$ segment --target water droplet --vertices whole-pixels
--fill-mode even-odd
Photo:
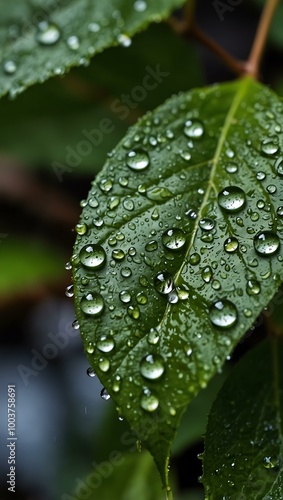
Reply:
[[[133,319],[137,320],[140,316],[140,311],[138,307],[130,305],[129,307],[128,305],[127,311],[128,315]]]
[[[92,378],[94,378],[96,375],[94,369],[91,367],[90,366],[87,370],[87,375]]]
[[[185,215],[189,217],[189,218],[193,220],[197,218],[197,212],[193,209],[189,209],[186,213],[185,211]]]
[[[98,316],[103,312],[104,306],[104,300],[102,296],[98,293],[94,292],[90,293],[89,293],[82,298],[80,303],[81,311],[87,315],[94,316]]]
[[[70,298],[74,296],[74,289],[73,285],[68,285],[70,286],[67,286],[65,291],[65,295]]]
[[[277,462],[276,458],[269,456],[265,456],[263,460],[263,464],[264,468],[269,469],[271,469],[277,466],[278,462]]]
[[[153,201],[162,202],[166,200],[166,199],[170,199],[173,195],[171,191],[168,189],[164,187],[154,187],[147,190],[146,193],[147,198]]]
[[[82,265],[88,269],[97,270],[102,268],[106,262],[106,254],[103,248],[99,245],[95,244],[90,244],[92,245],[87,245],[82,248],[79,255]]]
[[[81,236],[86,234],[88,229],[88,226],[84,223],[78,223],[75,227],[75,229],[77,233],[77,234],[81,235]]]
[[[212,304],[209,310],[209,316],[212,323],[214,325],[221,328],[230,328],[236,323],[238,315],[237,310],[234,304],[230,301],[226,299],[221,299]]]
[[[15,73],[17,69],[17,67],[14,61],[12,60],[8,60],[4,63],[3,67],[4,71],[7,75],[11,75]]]
[[[206,231],[210,231],[214,228],[215,224],[215,221],[212,219],[207,217],[200,219],[199,224],[200,228]]]
[[[145,246],[145,250],[149,252],[155,251],[158,248],[158,244],[156,240],[152,240],[148,242]]]
[[[155,288],[160,294],[165,295],[166,295],[172,292],[174,285],[172,275],[165,271],[160,271],[156,276],[154,280],[154,284]]]
[[[277,172],[278,175],[282,177],[283,175],[283,161],[282,157],[278,159],[275,164],[275,168]]]
[[[263,209],[265,206],[265,204],[263,200],[259,200],[257,203],[257,206],[259,209]]]
[[[59,29],[54,23],[50,23],[47,21],[41,21],[38,25],[38,31],[36,37],[37,40],[40,44],[45,45],[52,45],[56,43],[59,39],[60,37],[60,33]]]
[[[239,244],[238,240],[234,237],[230,237],[226,239],[224,243],[224,249],[227,253],[231,253],[235,252],[238,248]]]
[[[199,264],[199,263],[201,259],[200,260],[200,255],[197,253],[193,253],[190,255],[189,262],[191,265],[195,265]]]
[[[78,37],[74,35],[68,37],[67,42],[68,47],[72,50],[78,50],[79,48],[80,43]]]
[[[78,330],[80,328],[79,323],[77,319],[75,319],[72,323],[72,327],[74,330]]]
[[[156,345],[159,341],[159,335],[158,331],[153,328],[151,328],[147,338],[148,343],[152,345]]]
[[[87,346],[86,347],[86,351],[90,354],[92,354],[94,351],[94,346],[92,342],[89,342]]]
[[[121,387],[121,383],[122,379],[120,375],[118,375],[120,374],[116,375],[112,384],[112,390],[117,393],[118,392],[119,392]]]
[[[129,197],[128,197],[123,200],[123,206],[126,210],[131,211],[135,208],[135,206],[133,200]]]
[[[101,336],[97,342],[97,348],[101,351],[106,353],[110,352],[114,349],[115,345],[114,339],[110,336],[105,335],[101,335]]]
[[[102,179],[99,184],[100,189],[104,192],[107,193],[113,188],[113,183],[111,179]]]
[[[103,388],[100,393],[101,398],[105,400],[109,400],[110,399],[110,395],[109,394],[105,388]]]
[[[226,165],[225,169],[227,173],[236,173],[238,170],[238,165],[236,164],[237,163],[231,162]]]
[[[278,216],[283,217],[283,206],[282,206],[278,207],[278,208],[276,212]]]
[[[260,171],[258,172],[257,172],[256,176],[257,180],[261,180],[260,181],[265,179],[266,175],[264,172]]]
[[[271,156],[277,153],[279,148],[278,147],[271,139],[264,139],[261,144],[261,152],[268,156]]]
[[[273,254],[278,250],[280,245],[280,241],[278,235],[272,231],[261,231],[255,235],[254,240],[254,247],[257,253],[261,255],[262,256],[269,256]]]
[[[181,249],[185,244],[186,242],[186,238],[185,234],[181,229],[177,228],[170,228],[163,233],[162,238],[162,243],[168,250],[177,251]]]
[[[94,33],[99,31],[100,29],[100,25],[97,23],[93,22],[94,23],[90,23],[88,26],[88,30],[91,32],[95,32]]]
[[[255,280],[249,280],[248,279],[246,288],[248,295],[257,295],[259,294],[261,290],[261,286],[259,282]]]
[[[131,276],[132,272],[130,268],[129,267],[125,267],[121,269],[121,275],[126,278]]]
[[[204,132],[204,130],[203,126],[201,122],[196,120],[187,120],[185,124],[184,131],[185,135],[190,138],[197,139],[201,138]]]
[[[246,198],[244,191],[240,188],[236,186],[228,186],[221,191],[218,196],[218,202],[221,208],[229,212],[236,212],[242,208],[245,204]]]
[[[134,9],[138,12],[144,12],[146,10],[147,6],[146,2],[143,0],[136,0],[134,3]]]
[[[120,45],[126,48],[130,46],[132,42],[131,38],[127,35],[122,33],[118,35],[117,40]]]
[[[125,256],[125,254],[123,250],[119,249],[114,249],[112,252],[112,256],[114,260],[119,261],[123,260]]]
[[[149,164],[149,157],[146,151],[145,151],[141,149],[137,149],[137,150],[130,151],[127,156],[127,165],[133,170],[137,171],[141,171],[147,168]]]
[[[68,261],[65,265],[65,269],[67,270],[71,270],[72,269],[72,265],[71,262]]]
[[[212,271],[210,266],[208,266],[204,268],[201,275],[203,280],[207,283],[209,283],[211,281],[212,277]]]
[[[107,372],[109,370],[110,366],[110,361],[106,358],[99,358],[98,362],[98,366],[102,372]]]
[[[277,190],[277,189],[275,185],[268,185],[266,189],[269,194],[275,194]]]
[[[121,291],[119,295],[120,299],[123,303],[129,303],[131,300],[131,295],[128,291],[124,290],[122,291]]]
[[[144,389],[140,400],[141,407],[146,411],[148,412],[152,412],[156,410],[157,409],[159,405],[159,401],[157,397],[148,389]]]
[[[156,380],[160,378],[164,372],[165,368],[164,361],[161,355],[157,354],[149,354],[142,359],[140,365],[140,370],[141,374],[144,378],[152,380]]]
[[[139,292],[136,296],[137,302],[142,305],[144,305],[148,302],[148,298],[146,294],[143,292]]]

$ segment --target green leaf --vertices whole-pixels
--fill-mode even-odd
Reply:
[[[130,37],[145,27],[151,22],[158,22],[167,17],[172,10],[182,5],[185,0],[152,0],[148,2],[139,0],[130,4],[127,0],[110,0],[102,2],[97,0],[59,0],[55,1],[31,0],[15,0],[8,5],[5,1],[0,4],[1,24],[0,32],[2,71],[0,89],[0,96],[9,93],[14,97],[31,85],[38,82],[42,82],[54,75],[62,75],[72,66],[85,65],[92,56],[111,46],[120,44],[126,46],[130,44]]]
[[[210,413],[205,440],[204,467],[203,479],[206,490],[206,498],[209,500],[221,498],[238,499],[266,499],[278,500],[282,499],[282,477],[283,441],[281,420],[283,416],[282,392],[283,364],[283,347],[280,340],[267,340],[248,353],[232,371],[219,393]]]
[[[93,183],[77,229],[78,235],[74,248],[73,269],[76,311],[88,359],[125,418],[153,455],[162,477],[163,482],[167,484],[167,465],[169,449],[184,410],[199,390],[204,388],[274,294],[281,280],[282,250],[280,243],[282,232],[281,209],[276,212],[282,201],[282,102],[270,90],[246,77],[236,82],[199,89],[172,98],[158,109],[142,118],[111,154],[102,171]]]
[[[42,86],[34,86],[22,94],[14,101],[4,97],[0,102],[0,112],[5,118],[5,124],[1,136],[1,149],[5,154],[16,156],[23,162],[39,165],[50,163],[59,180],[70,175],[78,176],[85,172],[92,173],[100,170],[105,162],[107,152],[113,148],[124,135],[130,123],[145,111],[162,103],[166,97],[189,86],[195,86],[201,83],[201,79],[196,58],[191,47],[177,36],[166,25],[153,25],[149,29],[135,37],[131,46],[126,50],[121,47],[112,48],[98,55],[87,68],[75,68],[63,79],[51,79]],[[148,74],[147,68],[156,69],[157,61],[161,71],[166,75],[160,82],[150,81],[156,88],[146,89],[143,84]],[[180,58],[187,61],[186,67],[181,67],[177,58],[168,57],[169,52],[179,54]],[[129,95],[131,107],[122,101],[124,95]],[[95,130],[92,144],[86,135]],[[103,125],[107,119],[110,125],[103,134]]]

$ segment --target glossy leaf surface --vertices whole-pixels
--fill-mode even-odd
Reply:
[[[76,310],[88,359],[117,405],[120,412],[152,453],[165,483],[169,449],[183,412],[196,393],[205,386],[274,294],[281,280],[282,264],[282,220],[283,172],[282,105],[278,97],[268,89],[247,78],[237,82],[192,91],[172,98],[154,112],[143,117],[111,154],[102,171],[93,183],[77,229],[78,235],[72,259]]]

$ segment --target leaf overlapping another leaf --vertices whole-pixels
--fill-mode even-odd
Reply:
[[[119,410],[153,455],[165,484],[169,449],[184,410],[198,391],[206,385],[273,295],[282,279],[282,248],[279,243],[282,237],[281,204],[283,189],[281,173],[282,135],[282,103],[271,91],[249,78],[235,82],[192,91],[172,98],[154,112],[143,117],[111,154],[102,171],[94,182],[84,206],[72,259],[76,310],[88,359],[117,405]]]

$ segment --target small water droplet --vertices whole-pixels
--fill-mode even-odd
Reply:
[[[204,268],[201,275],[203,280],[207,283],[209,283],[211,281],[212,277],[213,274],[210,266],[208,266]]]
[[[87,375],[92,378],[94,378],[96,375],[94,369],[91,367],[90,366],[87,370]]]
[[[238,315],[237,310],[234,304],[230,301],[226,299],[221,299],[212,304],[209,310],[209,314],[212,324],[218,327],[223,328],[230,328],[236,323]]]
[[[279,158],[278,159],[275,164],[275,168],[277,172],[278,175],[282,177],[283,175],[283,158],[281,157]]]
[[[110,399],[110,395],[109,394],[105,388],[103,388],[100,393],[101,398],[105,400],[109,400]]]
[[[114,380],[112,384],[112,390],[117,393],[118,392],[120,391],[122,379],[120,375],[118,374],[117,374],[114,379]]]
[[[125,256],[125,254],[123,250],[119,249],[114,249],[112,252],[112,256],[114,260],[119,261],[123,260]]]
[[[145,250],[149,252],[155,251],[158,248],[158,244],[156,240],[152,240],[148,242],[145,246]]]
[[[189,262],[191,265],[195,265],[199,264],[199,263],[201,259],[200,260],[200,255],[197,253],[193,253],[190,255]]]
[[[152,380],[156,380],[160,378],[163,374],[165,369],[165,366],[164,361],[161,355],[157,354],[149,354],[142,359],[140,365],[140,371],[142,376],[147,379]]]
[[[157,409],[159,405],[159,401],[157,397],[148,389],[144,389],[141,397],[140,402],[142,409],[143,409],[148,412],[152,412],[156,410]]]
[[[79,323],[77,319],[75,319],[72,323],[72,327],[74,330],[78,330],[80,328]]]
[[[257,172],[256,176],[257,180],[261,180],[260,181],[265,179],[266,175],[264,172],[260,171],[258,172]]]
[[[68,47],[72,50],[74,50],[74,51],[79,49],[80,43],[78,37],[74,35],[73,35],[69,37],[68,36],[67,43]]]
[[[226,239],[224,243],[224,250],[228,253],[232,253],[236,251],[238,249],[239,243],[236,237],[230,237]]]
[[[45,45],[52,45],[56,43],[59,39],[60,37],[60,31],[58,27],[53,23],[49,23],[48,21],[41,21],[38,25],[38,31],[36,37],[37,40],[40,44]]]
[[[246,198],[244,191],[240,188],[236,186],[228,186],[221,191],[218,196],[218,202],[221,208],[229,212],[236,212],[240,210],[245,204]]]
[[[172,292],[173,288],[174,288],[174,284],[172,276],[168,272],[164,271],[160,271],[156,276],[154,280],[154,285],[157,292],[163,295],[167,295]]]
[[[131,300],[131,295],[128,291],[124,290],[122,290],[119,295],[120,299],[123,303],[129,303]]]
[[[98,293],[96,292],[91,292],[93,293],[89,293],[82,297],[80,304],[81,309],[83,313],[87,315],[94,316],[98,316],[103,312],[104,306],[104,300],[102,296]]]
[[[148,302],[148,298],[146,294],[143,292],[139,292],[136,296],[137,302],[142,305],[144,305]]]
[[[121,269],[121,275],[125,278],[127,278],[131,276],[132,274],[132,272],[130,268],[129,267],[125,267]]]
[[[144,12],[147,8],[147,3],[143,0],[136,0],[134,3],[134,9],[138,12]]]
[[[14,61],[12,60],[8,60],[4,63],[3,67],[4,71],[7,75],[12,75],[16,72],[17,68],[17,67]]]
[[[238,166],[237,164],[233,162],[229,162],[226,166],[225,169],[227,173],[236,173],[238,170]]]
[[[278,235],[272,231],[260,231],[255,235],[254,240],[254,247],[257,253],[261,255],[262,256],[268,256],[272,255],[278,250],[280,245],[280,241]]]
[[[106,353],[110,352],[114,349],[115,345],[114,339],[110,336],[105,335],[101,335],[101,336],[97,342],[97,348],[101,351]]]
[[[99,358],[98,362],[98,366],[102,372],[107,372],[110,368],[110,361],[106,358]]]
[[[72,269],[72,265],[71,262],[68,261],[65,265],[65,269],[67,270],[71,270]]]
[[[259,282],[255,280],[249,280],[248,279],[246,288],[248,295],[257,295],[259,294],[261,290],[261,286]]]
[[[70,298],[74,296],[74,289],[73,285],[68,285],[70,286],[67,286],[65,291],[65,295]]]
[[[135,208],[134,202],[133,201],[130,197],[126,197],[123,201],[123,206],[126,210],[131,211]]]
[[[127,35],[122,33],[117,36],[117,40],[118,42],[121,46],[126,48],[130,46],[132,42],[131,38]]]
[[[272,469],[277,466],[278,462],[277,462],[276,458],[269,456],[265,456],[263,460],[263,464],[264,468],[268,469]]]
[[[147,337],[147,339],[148,343],[152,345],[156,345],[159,341],[159,335],[158,331],[153,328],[151,328],[149,333]]]
[[[113,188],[113,183],[111,179],[102,179],[99,184],[100,189],[104,192],[107,193]]]
[[[75,229],[78,235],[82,235],[81,236],[86,234],[88,230],[88,226],[84,223],[78,223],[75,227]]]
[[[140,315],[140,309],[136,306],[134,306],[130,305],[129,307],[128,305],[127,312],[128,314],[131,318],[136,320],[139,319]]]
[[[197,218],[197,212],[193,209],[189,209],[186,213],[185,211],[185,215],[189,217],[189,218],[193,220]]]
[[[133,170],[137,171],[141,171],[147,168],[149,164],[149,157],[146,151],[145,151],[141,149],[137,149],[137,150],[130,151],[127,156],[127,165]]]
[[[271,156],[277,153],[279,148],[278,148],[277,144],[274,143],[272,139],[264,139],[261,144],[261,152],[268,156]]]
[[[215,221],[213,219],[206,217],[201,219],[200,218],[199,224],[200,228],[206,231],[211,231],[215,226]]]
[[[98,23],[94,22],[93,22],[88,25],[88,29],[89,31],[94,33],[99,31],[100,29],[100,25]]]
[[[276,212],[278,216],[283,217],[283,206],[279,206],[281,207],[278,207]]]
[[[84,246],[80,251],[79,256],[82,265],[85,267],[92,270],[96,270],[100,269],[105,265],[106,261],[106,254],[102,246],[94,244]]]
[[[269,194],[275,194],[277,190],[277,189],[275,185],[268,185],[266,189]]]
[[[196,120],[187,120],[185,124],[184,131],[185,135],[190,138],[197,139],[201,138],[204,132],[204,130],[203,126],[201,122]]]
[[[94,346],[92,342],[89,342],[87,346],[86,347],[86,351],[90,354],[92,354],[94,351]]]
[[[162,243],[168,250],[177,251],[181,249],[185,244],[186,242],[186,238],[185,234],[181,229],[177,228],[170,228],[163,233],[162,238]]]

